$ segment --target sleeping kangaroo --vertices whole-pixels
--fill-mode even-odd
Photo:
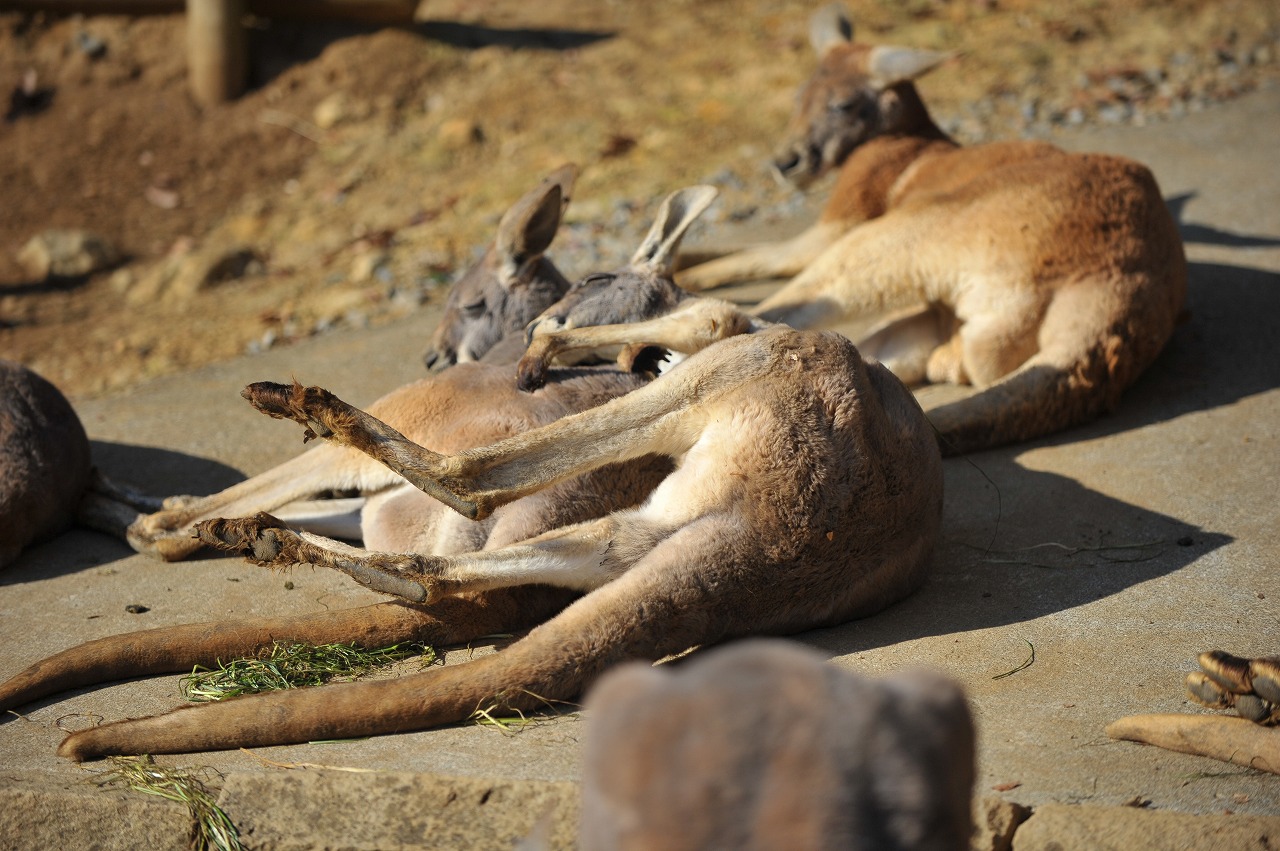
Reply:
[[[515,203],[501,219],[494,241],[480,261],[454,284],[424,360],[439,375],[411,383],[374,402],[369,409],[414,436],[462,446],[469,440],[484,442],[540,419],[530,409],[548,405],[509,392],[508,369],[493,365],[514,362],[524,350],[522,332],[528,321],[555,304],[570,286],[544,253],[554,239],[578,169],[566,164]],[[367,545],[381,548],[430,549],[448,541],[464,550],[480,547],[489,529],[433,517],[438,512],[430,501],[405,495],[402,481],[360,454],[337,447],[321,447],[216,494],[203,498],[181,497],[171,500],[168,509],[137,519],[128,530],[128,540],[138,551],[172,561],[186,557],[202,546],[191,531],[198,520],[280,510],[279,516],[312,531],[350,539],[365,539]],[[584,384],[586,394],[578,400],[580,380],[549,394],[571,409],[595,404],[638,385],[639,378],[608,373]],[[352,499],[310,500],[319,493],[356,489],[366,496]],[[540,417],[546,421],[564,413],[557,407]],[[426,507],[430,521],[415,516],[416,508]],[[626,321],[641,317],[622,312],[616,319]],[[445,369],[461,362],[463,369]]]
[[[444,620],[473,595],[536,584],[584,593],[583,597],[498,655],[390,681],[353,683],[248,697],[80,731],[64,740],[59,753],[78,760],[114,753],[180,752],[413,730],[461,720],[486,702],[524,711],[578,696],[602,671],[624,660],[657,658],[744,635],[792,633],[872,614],[913,591],[924,580],[940,525],[942,476],[936,441],[913,396],[887,369],[864,363],[851,343],[839,335],[764,324],[701,349],[651,382],[604,404],[492,443],[446,455],[421,447],[390,426],[317,388],[263,384],[247,387],[246,397],[266,414],[298,420],[310,434],[363,451],[463,516],[483,521],[519,499],[543,495],[576,476],[649,456],[667,457],[675,466],[641,505],[473,553],[368,553],[291,530],[269,515],[201,522],[200,539],[276,568],[305,562],[339,569],[363,584],[406,602],[385,604]],[[671,257],[680,236],[655,227],[636,254]],[[610,276],[626,291],[625,281],[661,277],[641,262]],[[669,206],[683,211],[710,201],[676,193]],[[677,343],[646,332],[643,342],[679,350]]]
[[[931,412],[930,417],[944,439],[944,452],[964,452],[1042,436],[1092,419],[1111,408],[1166,344],[1182,309],[1186,290],[1186,265],[1179,234],[1148,168],[1117,156],[1068,153],[1044,142],[1016,141],[960,148],[934,123],[911,82],[948,58],[935,52],[853,43],[851,23],[838,3],[814,13],[809,30],[820,64],[800,92],[795,115],[775,165],[783,175],[802,188],[834,168],[841,169],[832,195],[816,225],[790,241],[758,246],[688,269],[677,280],[694,292],[741,280],[795,276],[754,310],[756,315],[804,329],[854,319],[880,322],[859,344],[863,356],[880,360],[905,382],[973,383],[981,392]]]
[[[461,518],[364,454],[340,446],[320,446],[268,471],[206,498],[181,498],[164,511],[136,519],[128,535],[137,550],[170,560],[186,557],[203,545],[192,531],[200,520],[278,510],[306,530],[332,529],[375,550],[452,554],[499,546],[640,503],[671,469],[664,459],[647,457],[590,472],[506,507],[481,524]],[[276,641],[357,641],[368,647],[412,640],[440,644],[464,643],[478,636],[527,628],[548,618],[576,596],[572,591],[540,587],[461,595],[428,608],[389,603],[344,612],[318,613],[265,621],[198,624],[104,638],[35,664],[0,687],[0,707],[11,707],[67,688],[145,674],[190,670],[192,666],[252,654]],[[638,388],[648,379],[607,367],[564,370],[544,393],[530,395],[516,391],[513,364],[489,363],[503,343],[478,362],[462,363],[393,392],[370,406],[405,433],[450,451],[459,451],[542,425]],[[497,246],[479,270],[537,266],[557,227],[570,171],[561,170],[516,204],[500,226]],[[649,239],[627,267],[637,279],[669,278],[669,266],[684,231],[711,201],[715,191],[705,187],[678,192],[662,206]],[[647,305],[620,300],[613,307],[603,306],[606,322],[644,318]],[[360,490],[365,496],[354,500],[304,500],[325,490]],[[474,272],[468,276],[473,292],[495,291],[499,281]],[[356,502],[356,523],[346,514]],[[525,257],[522,263],[508,264],[513,255]],[[525,300],[526,310],[541,306]]]

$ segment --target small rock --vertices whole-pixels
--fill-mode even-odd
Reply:
[[[129,289],[128,298],[131,303],[141,303],[173,297],[186,298],[229,281],[265,273],[265,263],[253,249],[246,247],[192,249],[176,250],[179,244],[175,242],[175,251],[150,269]]]
[[[993,796],[986,796],[975,802],[973,813],[974,823],[974,832],[970,842],[970,851],[1010,851],[1014,835],[1017,829],[1030,815],[1030,809],[1022,805]]]
[[[132,271],[127,268],[121,268],[114,272],[109,279],[109,283],[113,291],[119,294],[124,294],[135,284],[135,277]]]
[[[1101,107],[1098,112],[1098,117],[1103,123],[1112,124],[1118,124],[1123,123],[1129,119],[1132,114],[1132,108],[1126,103],[1120,103],[1118,104],[1108,104]]]
[[[451,150],[458,150],[484,141],[484,132],[480,125],[471,119],[455,118],[442,123],[438,131],[438,139],[444,147]]]
[[[132,614],[141,614],[149,611],[149,607],[139,604],[130,604],[125,607],[125,612]]]
[[[63,230],[55,229],[45,231],[31,238],[20,251],[17,259],[30,276],[38,280],[53,278],[75,278],[91,274],[115,265],[122,259],[117,249],[105,238],[86,230]]]
[[[166,210],[176,209],[181,204],[181,197],[177,191],[156,185],[149,185],[143,193],[147,201],[158,208]]]
[[[388,263],[389,255],[384,251],[371,251],[357,255],[353,262],[349,276],[350,280],[357,283],[362,283],[371,280]]]
[[[107,54],[107,45],[104,40],[86,31],[82,30],[76,33],[74,41],[77,48],[92,60],[100,59]]]
[[[312,114],[313,123],[322,129],[330,129],[344,120],[347,112],[347,99],[345,94],[341,92],[335,92],[324,99],[317,105]]]

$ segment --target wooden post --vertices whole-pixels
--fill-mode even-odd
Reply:
[[[187,0],[188,64],[189,82],[193,95],[199,104],[206,107],[220,104],[238,97],[246,89],[248,77],[248,47],[247,34],[242,22],[246,11],[246,0]]]

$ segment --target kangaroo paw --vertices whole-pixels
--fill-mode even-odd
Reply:
[[[1280,657],[1264,657],[1251,660],[1251,667],[1253,691],[1261,698],[1275,704],[1280,705]]]
[[[355,409],[328,391],[318,387],[304,387],[300,384],[286,385],[269,382],[259,382],[246,386],[241,395],[259,411],[276,419],[290,419],[304,426],[304,443],[317,437],[342,439],[344,427],[334,428],[335,418],[349,428]]]
[[[1203,671],[1190,673],[1187,678],[1188,693],[1196,702],[1213,709],[1234,708],[1241,717],[1262,725],[1280,724],[1280,658],[1272,657],[1249,659],[1216,650],[1201,653],[1197,659]]]
[[[547,359],[534,352],[532,345],[528,351],[517,364],[517,389],[526,393],[535,391],[545,385],[548,368]]]
[[[426,556],[377,554],[359,555],[328,549],[287,528],[281,521],[271,515],[261,512],[248,518],[206,520],[196,525],[196,532],[202,542],[219,549],[238,553],[252,563],[273,569],[286,569],[298,564],[311,564],[340,571],[367,588],[415,603],[433,603],[446,593],[457,590],[457,583],[437,580],[432,576],[439,560]]]

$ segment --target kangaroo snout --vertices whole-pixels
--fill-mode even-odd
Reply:
[[[803,189],[810,185],[816,178],[820,159],[818,152],[808,145],[793,145],[779,151],[771,161],[771,173],[781,184]]]

